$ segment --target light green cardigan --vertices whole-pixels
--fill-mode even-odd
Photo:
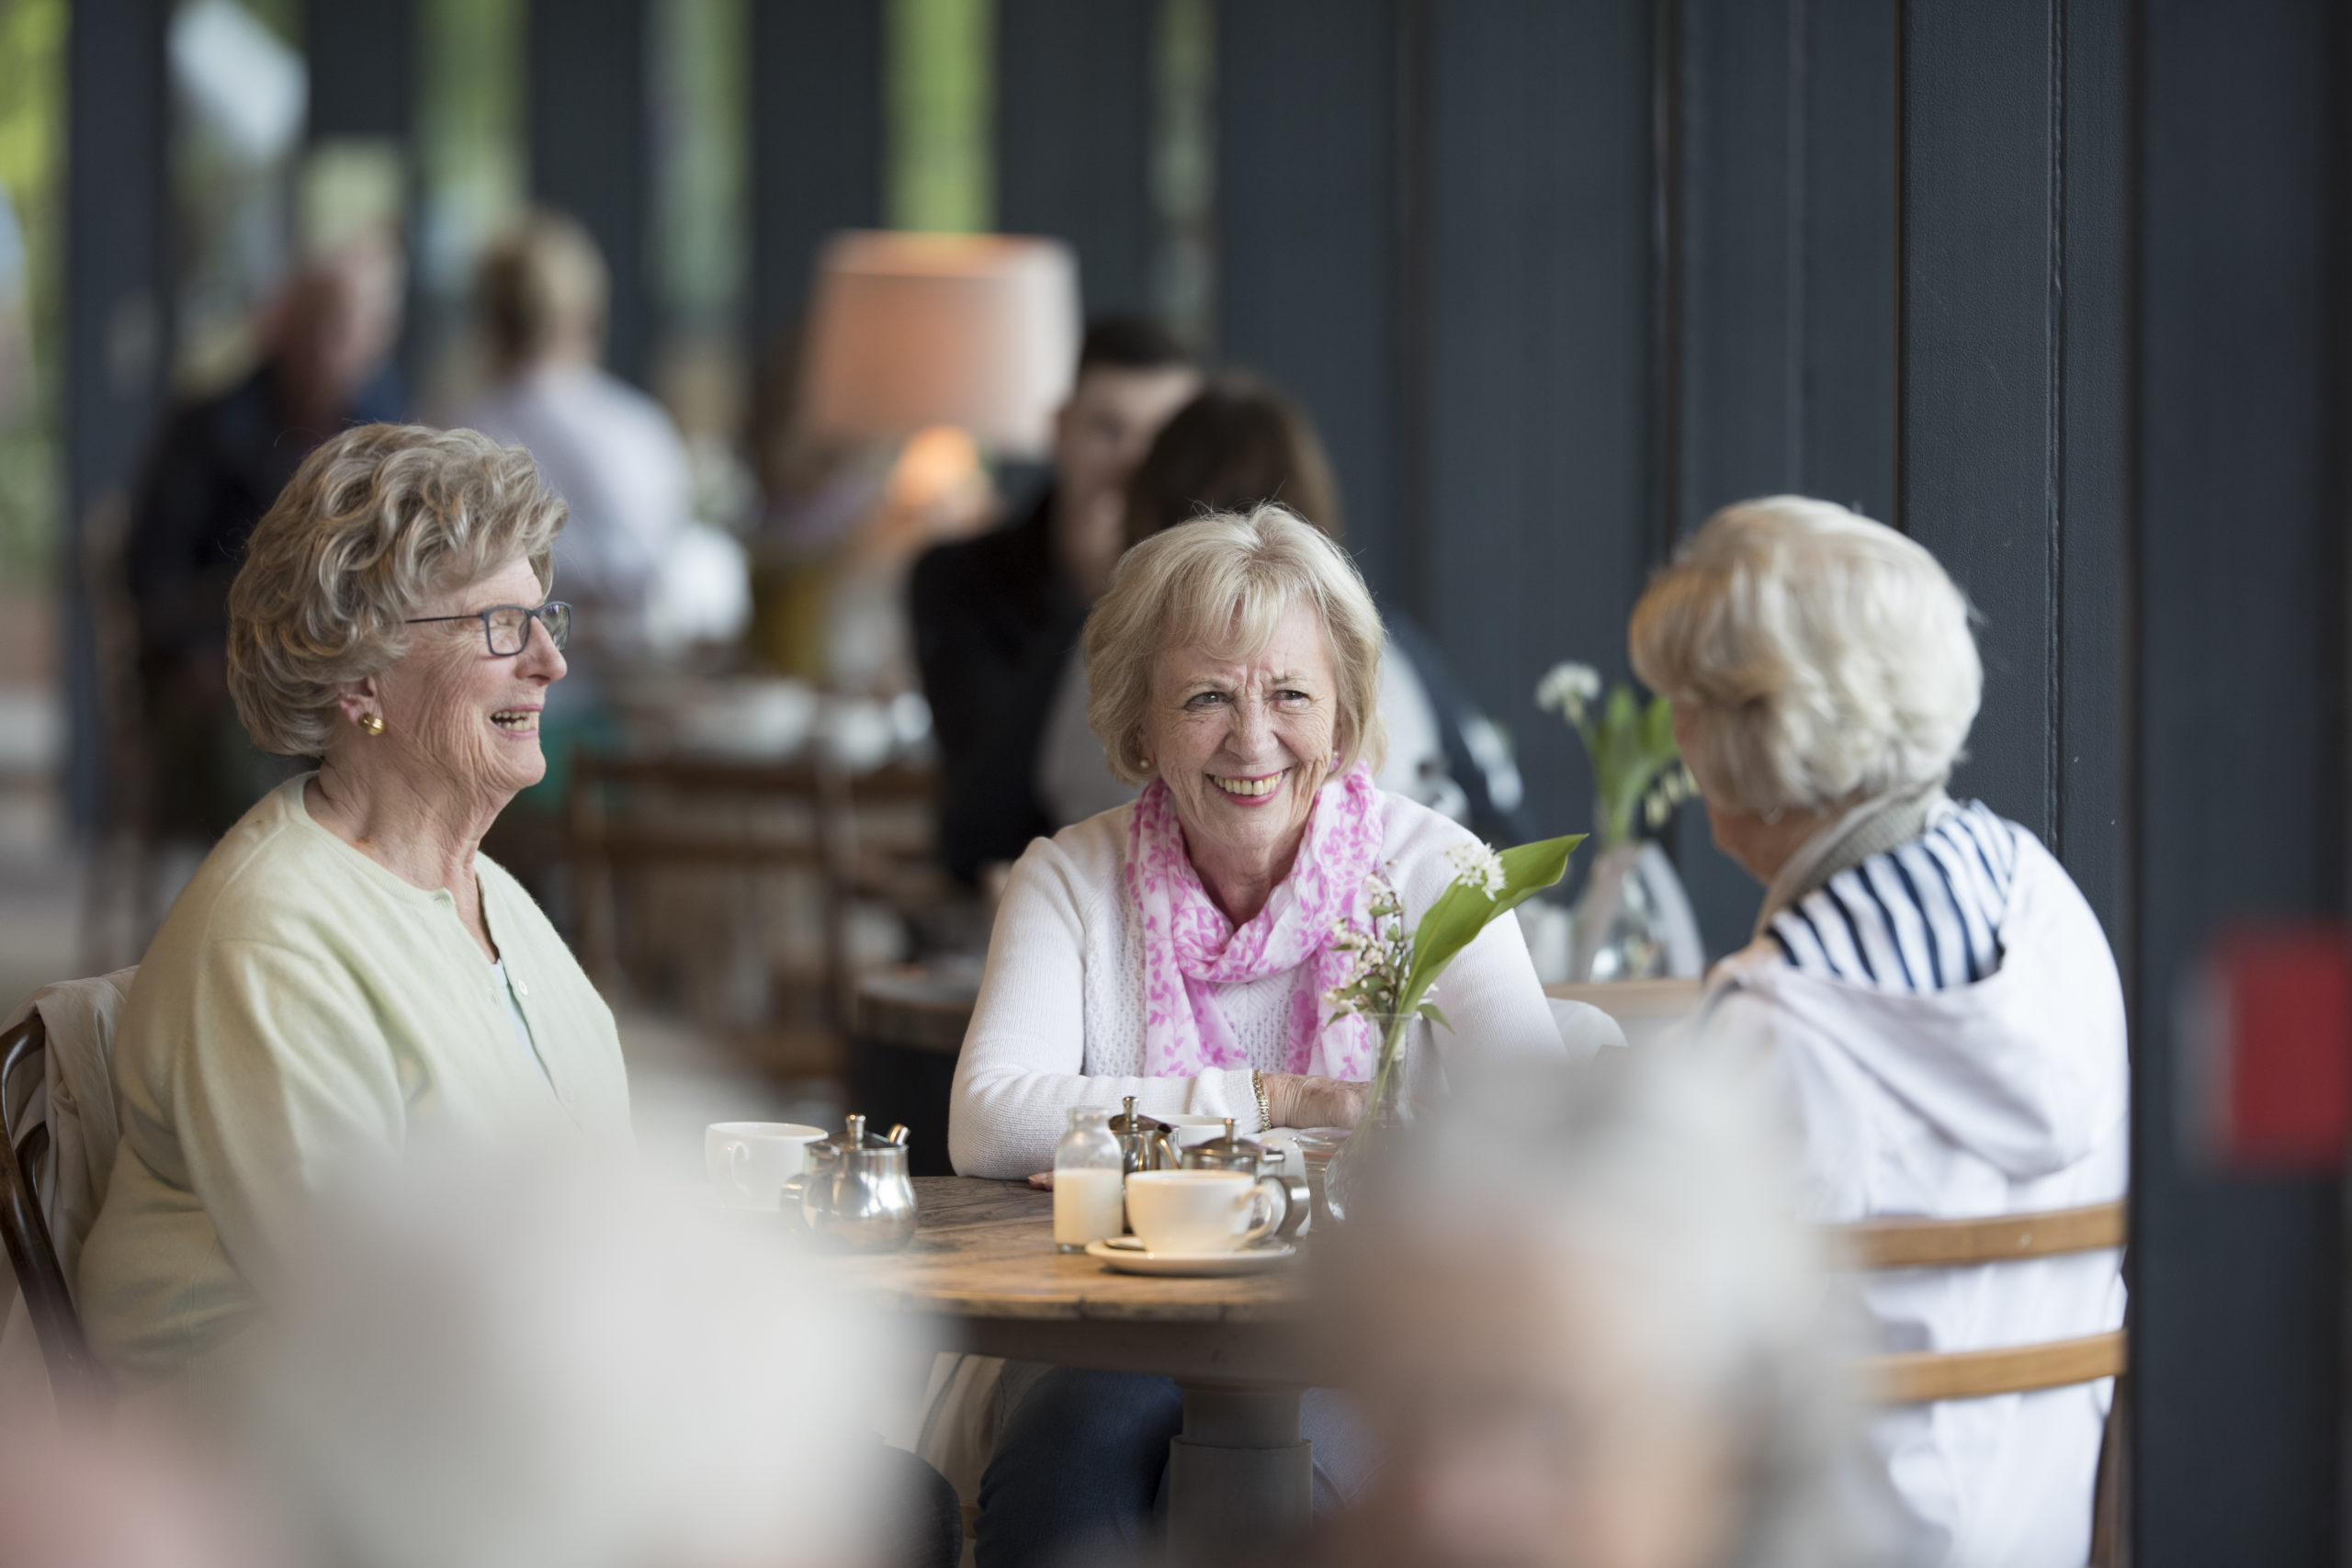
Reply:
[[[420,1136],[513,1147],[549,1137],[627,1156],[630,1142],[628,1085],[612,1016],[540,909],[513,878],[485,857],[476,861],[484,913],[546,1071],[523,1049],[484,955],[459,922],[451,893],[412,886],[311,819],[297,778],[261,800],[219,843],[179,897],[140,967],[122,1017],[113,1064],[121,1136],[106,1197],[79,1261],[77,1291],[83,1319],[100,1358],[134,1379],[177,1373],[226,1341],[254,1314],[254,1280],[273,1266],[272,1247],[300,1204]]]

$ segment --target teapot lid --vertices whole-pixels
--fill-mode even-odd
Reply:
[[[1133,1132],[1163,1133],[1170,1130],[1169,1124],[1139,1113],[1136,1109],[1136,1096],[1125,1097],[1123,1112],[1111,1118],[1107,1127],[1114,1134],[1124,1135]]]
[[[1254,1140],[1239,1136],[1236,1131],[1236,1118],[1223,1118],[1224,1132],[1220,1136],[1191,1146],[1208,1157],[1228,1159],[1238,1157],[1262,1158],[1267,1152],[1265,1146]]]
[[[906,1145],[910,1134],[905,1124],[893,1124],[887,1134],[876,1135],[866,1132],[866,1117],[860,1113],[851,1113],[845,1117],[844,1131],[838,1136],[811,1145],[812,1149],[836,1155],[852,1151]]]

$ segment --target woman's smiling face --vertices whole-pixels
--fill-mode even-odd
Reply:
[[[1164,649],[1155,663],[1143,747],[1159,778],[1166,781],[1195,864],[1206,858],[1261,875],[1283,875],[1303,835],[1317,791],[1332,768],[1338,728],[1338,689],[1328,637],[1312,603],[1292,602],[1265,647],[1249,659],[1224,659],[1201,645]]]
[[[406,749],[412,761],[501,807],[516,792],[540,781],[547,770],[537,730],[548,687],[566,672],[566,662],[537,620],[527,624],[528,640],[517,656],[492,655],[477,612],[500,604],[539,605],[546,594],[528,562],[517,559],[481,581],[442,595],[419,607],[419,615],[469,617],[413,626],[408,653],[376,680],[387,734],[366,746]]]

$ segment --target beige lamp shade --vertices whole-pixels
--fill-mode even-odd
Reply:
[[[960,427],[984,446],[1012,456],[1040,456],[1049,446],[1052,415],[1068,396],[1079,346],[1080,320],[1074,257],[1059,241],[1029,237],[847,231],[829,240],[820,256],[808,332],[803,406],[816,434],[838,439],[888,439],[937,424]]]

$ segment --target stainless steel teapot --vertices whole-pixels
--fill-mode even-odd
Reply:
[[[782,1184],[781,1201],[787,1210],[796,1206],[808,1229],[824,1243],[855,1252],[884,1252],[902,1247],[914,1236],[919,1213],[908,1165],[907,1128],[896,1125],[883,1137],[866,1134],[864,1115],[851,1114],[841,1137],[812,1144],[808,1147],[808,1169]]]
[[[1125,1097],[1123,1113],[1110,1119],[1109,1129],[1120,1143],[1123,1159],[1123,1174],[1131,1175],[1140,1170],[1179,1168],[1181,1161],[1172,1126],[1137,1112],[1136,1097]]]

